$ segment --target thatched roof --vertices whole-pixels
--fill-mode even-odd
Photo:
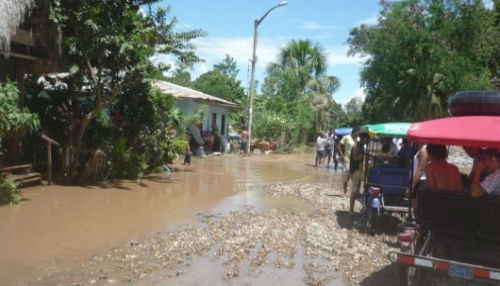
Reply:
[[[51,0],[0,0],[0,79],[10,76],[25,73],[41,74],[51,72],[62,71],[66,69],[63,65],[61,54],[61,34],[59,26],[50,18],[51,6]]]
[[[190,99],[197,102],[221,106],[230,109],[243,109],[240,105],[211,95],[206,94],[202,92],[185,87],[180,86],[169,82],[163,81],[154,81],[151,85],[157,88],[163,93],[170,94],[177,98],[181,98]]]
[[[2,0],[0,3],[0,50],[9,50],[10,44],[11,36],[15,34],[18,27],[23,21],[27,11],[33,6],[34,0]]]

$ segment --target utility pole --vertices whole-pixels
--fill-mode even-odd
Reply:
[[[249,101],[249,108],[248,112],[249,116],[248,121],[248,138],[247,153],[250,152],[252,136],[252,130],[253,108],[254,87],[255,75],[255,66],[257,61],[256,50],[257,44],[258,26],[271,11],[277,8],[287,5],[286,0],[268,10],[260,19],[254,21],[254,31],[253,46],[252,61],[251,59],[252,64],[251,77]]]

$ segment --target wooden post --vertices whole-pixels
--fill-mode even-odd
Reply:
[[[61,145],[60,144],[44,134],[43,135],[42,133],[41,138],[47,142],[47,173],[48,185],[51,185],[52,183],[52,163],[51,148],[52,144],[59,147]]]
[[[51,153],[51,147],[52,143],[51,142],[47,142],[47,171],[48,181],[48,185],[51,185],[52,181],[51,164],[52,166]]]

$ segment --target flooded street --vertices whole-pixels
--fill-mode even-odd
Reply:
[[[215,157],[198,160],[194,160],[191,167],[176,166],[181,170],[174,173],[166,180],[160,179],[143,180],[139,182],[127,182],[111,183],[104,187],[90,187],[42,186],[23,189],[22,194],[24,201],[18,205],[0,207],[0,242],[3,246],[0,250],[0,274],[2,285],[24,284],[48,274],[70,271],[93,256],[133,240],[140,240],[155,232],[163,232],[172,227],[196,220],[198,214],[210,211],[223,214],[250,206],[267,209],[282,208],[300,211],[308,207],[296,198],[272,199],[263,197],[259,191],[264,185],[272,183],[317,182],[332,184],[335,172],[324,169],[316,169],[308,165],[314,158],[310,155],[262,155],[248,158],[241,158],[237,156]]]

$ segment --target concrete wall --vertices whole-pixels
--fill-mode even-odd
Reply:
[[[202,131],[212,131],[212,117],[215,112],[216,116],[216,124],[219,129],[220,134],[227,139],[229,127],[229,111],[227,108],[213,105],[205,105],[207,107],[204,113],[204,116],[202,120]],[[178,99],[178,107],[180,111],[186,114],[193,114],[200,110],[203,106],[203,104],[194,101],[190,99]],[[225,115],[225,123],[223,127],[225,132],[222,132],[221,123],[222,125],[222,115]]]

